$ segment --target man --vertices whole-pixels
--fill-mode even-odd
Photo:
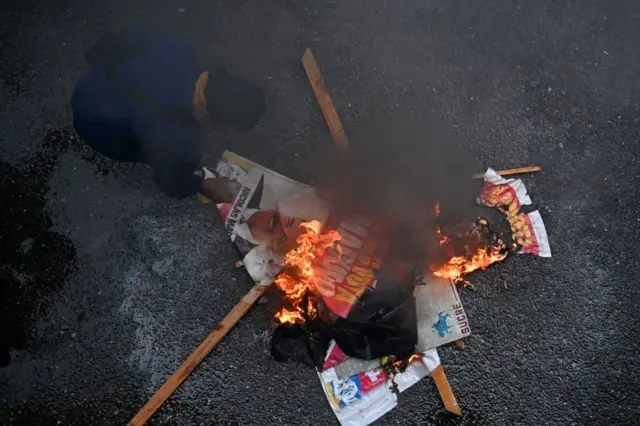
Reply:
[[[130,29],[119,32],[106,34],[85,55],[92,68],[78,84],[72,98],[74,125],[78,133],[92,148],[115,161],[144,163],[153,168],[153,180],[165,194],[179,199],[199,192],[215,202],[230,202],[235,193],[227,178],[206,178],[199,168],[204,129],[216,127],[228,128],[233,127],[242,133],[255,127],[266,109],[262,89],[232,75],[222,68],[210,73],[200,68],[192,49],[180,38],[160,35],[140,29]]]

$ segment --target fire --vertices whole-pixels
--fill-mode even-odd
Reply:
[[[423,355],[424,354],[418,353],[417,353],[410,356],[406,359],[400,359],[395,361],[390,364],[391,367],[401,369],[401,371],[414,361],[417,360],[422,359]]]
[[[416,354],[414,354],[409,357],[408,362],[410,363],[414,361],[422,358],[422,354],[420,353]]]
[[[445,244],[449,241],[449,237],[443,234],[440,228],[438,227],[436,227],[436,238],[440,246],[441,246]]]
[[[475,254],[469,258],[468,256],[454,256],[444,265],[432,267],[433,274],[437,276],[450,279],[456,282],[464,282],[462,276],[479,269],[484,269],[496,262],[502,261],[506,258],[507,254],[501,253],[490,253],[488,249],[484,248],[478,248]]]
[[[314,268],[314,260],[341,239],[340,234],[336,231],[321,232],[322,224],[316,220],[309,222],[305,222],[299,225],[307,231],[296,239],[298,246],[290,251],[285,255],[284,264],[285,269],[289,268],[293,273],[283,272],[276,278],[275,283],[285,294],[286,299],[292,309],[283,308],[274,316],[282,323],[297,323],[304,322],[306,318],[314,318],[317,312],[313,298],[315,291]],[[340,246],[336,244],[336,248],[340,253]]]
[[[435,233],[436,231],[436,238],[438,242],[441,246],[445,244],[445,243],[449,241],[449,237],[443,234],[440,228],[441,227],[436,226]],[[435,220],[436,218],[437,220],[440,216],[440,202],[438,201],[435,205],[433,211]]]
[[[432,273],[439,277],[450,279],[457,283],[462,282],[468,283],[462,277],[467,274],[479,269],[484,269],[496,262],[502,261],[506,258],[507,254],[502,251],[500,247],[487,244],[473,248],[468,248],[465,243],[465,250],[472,250],[464,255],[452,256],[445,264],[431,266]],[[436,240],[441,247],[450,242],[449,236],[445,235],[440,228],[436,226],[435,233]],[[488,221],[484,218],[479,218],[476,223],[488,231]],[[434,213],[436,220],[440,215],[440,204],[438,201],[434,207]]]

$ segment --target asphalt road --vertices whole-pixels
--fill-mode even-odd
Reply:
[[[3,3],[0,31],[0,176],[2,194],[0,324],[0,424],[70,424],[123,425],[250,287],[248,275],[232,266],[237,254],[227,241],[216,213],[194,200],[170,201],[154,188],[144,167],[132,169],[92,156],[72,134],[68,99],[86,67],[81,53],[105,31],[129,25],[143,25],[187,36],[207,64],[220,60],[230,69],[262,84],[268,100],[268,114],[256,130],[244,135],[224,131],[211,135],[206,158],[213,162],[227,148],[301,181],[311,182],[316,150],[331,142],[299,61],[305,47],[313,47],[349,135],[408,116],[419,123],[413,139],[387,138],[415,164],[443,163],[452,151],[470,158],[472,168],[542,165],[544,173],[523,177],[546,222],[554,258],[514,257],[472,277],[480,292],[462,291],[473,334],[464,353],[445,346],[439,353],[465,416],[456,420],[445,414],[432,381],[426,379],[400,396],[400,406],[376,424],[637,424],[640,418],[638,246],[640,211],[636,188],[640,181],[640,57],[638,52],[640,5],[637,1],[408,1],[356,0],[341,1],[291,0],[265,1],[142,0],[91,2],[21,0]],[[312,369],[269,361],[269,310],[259,305],[244,319],[160,411],[151,424],[323,425],[336,423]],[[353,141],[361,150],[368,141],[362,137]],[[450,176],[472,171],[451,169]]]

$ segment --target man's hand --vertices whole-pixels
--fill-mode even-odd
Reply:
[[[203,186],[202,190],[204,195],[215,203],[223,203],[232,202],[241,188],[241,184],[237,181],[233,181],[225,177],[218,178],[207,178],[203,180]]]

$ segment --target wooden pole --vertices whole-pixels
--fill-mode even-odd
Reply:
[[[542,170],[542,168],[538,166],[533,166],[529,167],[525,167],[509,169],[502,170],[495,172],[502,176],[509,175],[525,173],[538,172]],[[485,173],[477,173],[472,175],[472,179],[481,179],[485,177]]]
[[[451,387],[445,374],[442,365],[439,365],[430,373],[435,383],[445,407],[451,413],[462,416],[462,413],[456,399]]]
[[[315,94],[328,127],[334,141],[337,146],[342,149],[347,149],[349,145],[347,137],[343,129],[341,121],[336,111],[331,97],[326,87],[324,78],[320,71],[316,60],[310,48],[306,48],[302,58],[302,62],[310,83]]]
[[[188,358],[158,390],[139,412],[134,416],[128,424],[130,426],[139,426],[144,425],[172,394],[198,366],[224,337],[247,312],[265,293],[270,285],[256,284],[252,288],[234,307],[227,315],[204,340]]]

